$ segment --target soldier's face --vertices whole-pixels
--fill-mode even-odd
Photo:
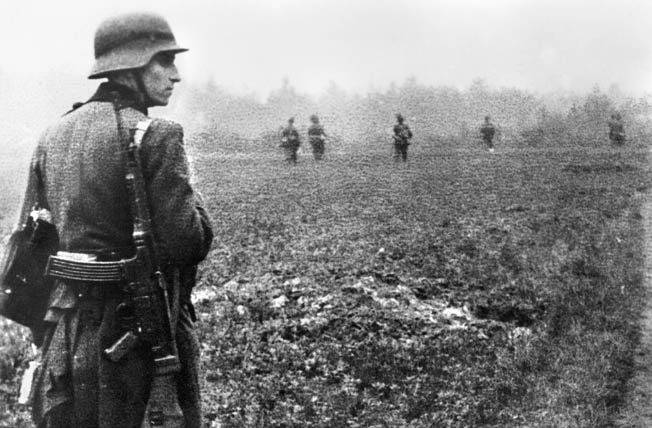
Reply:
[[[149,97],[151,106],[163,106],[167,105],[174,89],[174,84],[180,82],[181,79],[177,68],[175,64],[175,53],[163,52],[154,56],[147,66],[144,67],[142,75],[142,81]]]

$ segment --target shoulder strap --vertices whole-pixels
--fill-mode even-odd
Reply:
[[[152,257],[152,265],[155,269],[159,269],[159,262],[155,243],[149,206],[143,174],[140,153],[140,147],[143,138],[151,123],[151,119],[139,122],[136,127],[135,131],[127,149],[126,164],[126,183],[131,205],[133,221],[133,238],[135,246],[148,246]]]
[[[138,122],[136,126],[134,134],[133,141],[137,148],[139,149],[143,138],[149,127],[152,121],[151,117],[146,119]]]
[[[137,248],[147,246],[151,257],[150,263],[154,271],[159,270],[160,266],[155,240],[142,168],[140,152],[140,145],[152,121],[150,118],[138,122],[133,134],[129,133],[127,139],[119,107],[114,104],[114,109],[116,117],[119,137],[123,142],[127,142],[125,161],[125,178],[132,216],[133,228],[132,236],[134,244]]]

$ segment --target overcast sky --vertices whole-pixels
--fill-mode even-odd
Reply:
[[[157,11],[169,19],[179,43],[190,47],[190,52],[179,56],[179,66],[187,81],[202,83],[212,77],[218,85],[235,92],[255,92],[264,98],[270,89],[279,87],[284,75],[300,91],[318,94],[332,81],[346,89],[363,93],[372,88],[384,89],[392,81],[400,83],[413,74],[422,83],[466,88],[475,77],[481,77],[494,87],[512,86],[537,91],[564,89],[585,91],[598,84],[605,89],[613,83],[634,94],[652,91],[652,1],[580,0],[281,0],[122,0],[100,1],[57,0],[53,1],[3,0],[0,15],[0,42],[3,46],[0,72],[30,72],[47,79],[49,70],[70,72],[85,79],[92,64],[92,40],[96,27],[102,19],[116,13],[131,11]]]

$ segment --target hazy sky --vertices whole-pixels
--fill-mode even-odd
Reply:
[[[285,75],[298,90],[318,94],[332,81],[346,89],[364,92],[372,88],[385,88],[392,81],[400,83],[413,74],[422,83],[467,87],[475,77],[483,77],[492,86],[511,86],[540,91],[563,89],[587,90],[596,83],[605,89],[614,82],[630,93],[652,92],[652,1],[580,0],[402,0],[128,0],[94,1],[60,0],[52,1],[15,0],[2,2],[0,17],[0,40],[4,48],[0,71],[37,73],[47,80],[49,70],[66,71],[85,78],[92,64],[92,40],[95,29],[103,18],[118,12],[152,10],[168,17],[179,43],[191,48],[190,52],[179,56],[179,68],[188,81],[201,83],[212,76],[218,85],[236,92],[255,92],[264,97],[270,89],[277,88]]]

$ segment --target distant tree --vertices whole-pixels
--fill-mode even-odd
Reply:
[[[488,85],[485,79],[477,77],[473,80],[469,88],[469,94],[474,97],[481,98],[486,96],[489,91]]]
[[[614,105],[609,96],[603,93],[597,84],[587,96],[586,96],[583,108],[587,121],[592,123],[590,125],[596,125],[604,123],[609,116],[610,112],[614,110]]]
[[[283,77],[280,88],[271,92],[265,104],[267,124],[267,126],[278,126],[272,124],[279,123],[284,124],[288,118],[298,115],[305,115],[307,117],[314,108],[314,102],[307,95],[299,94],[291,84],[288,77]]]
[[[466,94],[467,109],[466,110],[467,116],[465,119],[471,123],[475,123],[487,114],[491,114],[489,106],[490,91],[486,81],[481,78],[475,78],[472,82]]]

